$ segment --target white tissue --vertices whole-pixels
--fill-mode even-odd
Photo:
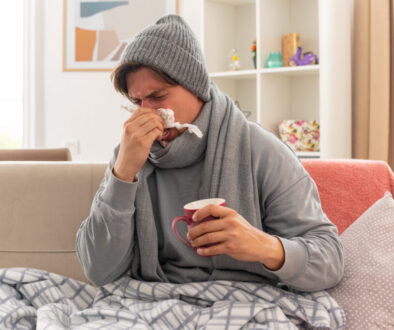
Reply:
[[[174,115],[174,113],[172,109],[168,109],[160,108],[156,110],[158,110],[165,121],[166,123],[166,128],[170,128],[175,127],[178,131],[182,128],[187,128],[190,133],[195,134],[200,139],[203,135],[201,131],[196,125],[190,124],[182,124],[178,122],[175,122]],[[136,108],[132,106],[123,106],[121,107],[132,113],[133,113],[139,108]]]

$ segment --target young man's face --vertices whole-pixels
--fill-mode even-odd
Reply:
[[[142,68],[137,71],[127,74],[126,80],[129,98],[136,104],[142,107],[155,109],[162,108],[168,108],[174,110],[175,122],[186,123],[192,123],[198,116],[202,108],[203,102],[199,99],[191,92],[180,85],[172,86],[162,81],[147,68]],[[176,128],[172,128],[166,130],[160,143],[164,146],[181,134],[184,130],[180,132]]]

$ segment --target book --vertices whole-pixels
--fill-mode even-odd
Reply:
[[[283,55],[282,54],[284,66],[289,66],[289,61],[292,56],[296,53],[297,49],[300,45],[300,33],[291,33],[283,36],[282,41],[282,47],[283,47],[282,51]]]

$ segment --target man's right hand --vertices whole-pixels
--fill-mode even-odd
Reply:
[[[129,119],[123,124],[123,133],[117,158],[114,165],[113,174],[119,179],[124,181],[133,182],[135,176],[146,162],[153,143],[157,138],[159,141],[163,134],[165,127],[165,122],[158,111],[150,108],[140,107],[137,111],[133,113]]]

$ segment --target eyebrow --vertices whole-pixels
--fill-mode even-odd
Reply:
[[[151,92],[147,95],[146,94],[145,98],[151,98],[164,91],[165,93],[166,91],[166,89],[164,88],[156,90],[155,90]],[[141,100],[138,98],[134,97],[131,95],[129,95],[129,98],[133,100]]]

